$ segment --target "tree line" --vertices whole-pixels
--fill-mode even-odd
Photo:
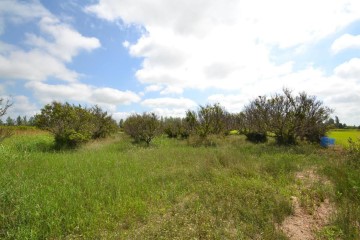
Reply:
[[[282,93],[278,93],[271,96],[259,96],[244,107],[244,111],[237,113],[230,113],[218,103],[201,106],[196,110],[187,110],[184,118],[160,118],[154,113],[133,114],[125,120],[120,120],[118,125],[109,114],[98,106],[87,108],[80,105],[72,105],[68,103],[53,102],[44,106],[40,113],[28,119],[20,116],[16,119],[7,118],[6,125],[33,125],[50,132],[54,135],[56,147],[75,147],[92,139],[104,138],[121,129],[136,142],[143,142],[148,146],[153,138],[164,133],[170,138],[186,139],[195,138],[198,144],[211,144],[211,136],[226,136],[232,131],[246,136],[247,140],[257,143],[266,141],[271,137],[275,138],[276,143],[281,145],[296,144],[301,141],[310,142],[319,142],[321,137],[331,128],[342,126],[338,118],[329,118],[333,110],[325,106],[315,96],[311,96],[304,92],[294,95],[289,89],[284,89]],[[5,115],[7,109],[11,107],[11,103],[0,98],[0,117]]]
[[[329,129],[329,124],[330,114],[334,111],[324,105],[321,101],[317,100],[315,96],[310,96],[304,92],[294,95],[289,89],[284,89],[282,93],[271,96],[260,96],[249,103],[241,113],[230,113],[223,107],[219,104],[200,106],[197,111],[187,110],[185,118],[166,118],[161,122],[154,113],[135,114],[127,118],[124,124],[124,131],[132,137],[137,142],[143,141],[149,144],[156,135],[163,133],[172,138],[187,138],[190,136],[197,136],[200,142],[208,143],[208,137],[214,135],[227,135],[232,130],[236,130],[240,134],[244,134],[249,141],[256,142],[266,142],[269,137],[274,137],[277,143],[282,145],[291,144],[296,144],[300,141],[315,142],[320,141],[320,137],[324,136]]]

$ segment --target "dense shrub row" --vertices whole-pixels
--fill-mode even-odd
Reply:
[[[185,118],[166,118],[160,121],[154,114],[133,115],[126,120],[124,124],[124,130],[137,141],[145,141],[148,145],[153,137],[160,133],[164,133],[171,138],[187,138],[190,136],[197,136],[196,143],[202,142],[207,143],[209,136],[220,135],[227,135],[232,130],[238,130],[238,132],[245,135],[249,141],[257,143],[266,142],[269,136],[275,137],[277,144],[295,144],[299,141],[318,142],[321,136],[324,136],[328,128],[329,117],[332,112],[332,110],[325,106],[313,96],[310,96],[305,93],[301,93],[295,96],[289,90],[284,89],[282,94],[276,94],[270,97],[261,96],[250,102],[241,113],[235,114],[227,112],[223,107],[218,104],[200,106],[197,111],[187,110]]]

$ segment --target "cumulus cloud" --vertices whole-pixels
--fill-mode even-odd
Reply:
[[[66,67],[63,62],[44,52],[40,50],[33,50],[28,52],[21,50],[16,50],[4,55],[0,55],[0,76],[3,78],[17,79],[33,81],[44,81],[51,77],[55,77],[55,78],[70,82],[73,82],[77,80],[79,76],[79,74],[67,68]]]
[[[141,104],[147,107],[156,108],[162,108],[160,107],[169,108],[184,108],[186,109],[195,107],[197,105],[193,100],[185,98],[154,98],[152,99],[147,99],[141,102]]]
[[[360,78],[359,80],[360,72],[360,58],[353,58],[348,61],[336,67],[334,71],[336,75],[342,78],[347,79],[357,79],[359,84],[360,84]]]
[[[28,97],[22,95],[18,95],[11,98],[11,102],[14,104],[8,109],[7,114],[7,116],[9,116],[13,118],[15,118],[20,115],[30,117],[35,115],[39,111],[37,105],[30,101]]]
[[[82,50],[91,51],[101,46],[100,42],[97,38],[91,37],[85,37],[68,25],[60,22],[59,20],[53,17],[43,17],[40,21],[39,25],[42,32],[50,37],[50,40],[38,36],[34,34],[27,34],[27,38],[26,42],[31,46],[44,50],[53,56],[58,58],[63,61],[68,62]]]
[[[14,24],[21,24],[30,21],[37,22],[40,30],[39,34],[27,33],[25,41],[30,49],[23,49],[18,46],[16,47],[4,42],[0,42],[0,78],[17,79],[32,81],[45,81],[49,78],[55,78],[66,81],[73,82],[78,80],[80,74],[67,68],[66,63],[71,62],[73,58],[82,50],[91,51],[97,48],[101,45],[98,39],[91,37],[85,37],[68,25],[62,22],[41,5],[40,1],[21,1],[5,0],[0,2],[0,19],[4,26],[9,23]],[[6,20],[2,19],[4,15]]]
[[[111,104],[129,104],[134,102],[138,102],[140,101],[140,97],[136,94],[130,91],[120,91],[116,89],[108,88],[98,88],[93,90],[92,95],[91,97],[92,101]]]
[[[332,52],[336,54],[344,50],[351,49],[360,49],[360,35],[357,35],[345,34],[341,36],[334,41],[331,47]]]
[[[321,67],[315,67],[310,63],[301,69],[293,67],[298,55],[305,55],[308,48],[326,38],[336,34],[350,24],[360,19],[360,0],[329,1],[323,0],[314,1],[310,0],[296,1],[281,0],[267,1],[260,0],[248,1],[227,0],[223,1],[211,0],[193,1],[189,0],[179,1],[155,0],[150,1],[140,0],[123,1],[107,0],[100,0],[95,4],[86,7],[85,11],[105,20],[115,22],[121,21],[125,26],[134,24],[142,26],[146,30],[134,44],[126,40],[123,44],[132,56],[142,58],[143,62],[135,75],[139,82],[150,86],[148,90],[158,91],[162,94],[180,94],[186,89],[206,89],[219,90],[220,94],[209,95],[208,102],[220,102],[232,111],[236,111],[249,100],[260,95],[278,92],[284,87],[299,91],[305,91],[318,96],[327,103],[342,107],[336,100],[356,91],[356,82],[353,78],[359,75],[358,60],[353,59],[340,65],[332,72]],[[336,53],[345,49],[358,47],[358,36],[344,35],[333,43],[332,51]],[[170,112],[162,100],[144,100],[143,104],[166,114]],[[281,62],[274,61],[278,49],[289,52],[289,57]],[[352,104],[360,104],[354,96]],[[227,95],[223,90],[231,92]]]
[[[93,86],[88,85],[79,83],[59,84],[53,85],[40,82],[29,82],[26,86],[33,91],[35,96],[45,104],[55,100],[58,101],[74,101],[78,102],[94,104],[98,104],[112,111],[115,111],[117,105],[129,104],[140,101],[140,97],[136,94],[130,91],[121,91],[116,89],[110,88],[97,88]]]
[[[360,14],[360,4],[357,0],[337,1],[329,2],[325,0],[313,1],[309,0],[301,1],[294,1],[278,0],[267,2],[258,0],[252,1],[237,1],[233,0],[219,1],[171,1],[161,0],[145,1],[141,0],[129,1],[100,0],[97,4],[86,7],[86,11],[109,21],[121,20],[126,24],[137,24],[143,26],[146,30],[134,45],[125,40],[124,44],[132,56],[144,58],[142,68],[137,71],[136,76],[141,83],[153,85],[162,85],[169,88],[176,88],[179,94],[186,88],[204,89],[208,88],[233,89],[241,89],[256,81],[264,81],[293,71],[291,63],[276,64],[272,60],[271,51],[275,46],[284,49],[296,47],[303,47],[326,37],[359,18]],[[168,90],[162,93],[167,94]]]

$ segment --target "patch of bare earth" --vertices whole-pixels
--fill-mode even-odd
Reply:
[[[300,201],[297,197],[293,196],[291,199],[294,211],[293,215],[286,218],[280,227],[280,228],[290,239],[295,240],[309,240],[316,239],[315,233],[319,231],[329,223],[329,219],[331,215],[334,211],[334,205],[330,203],[329,199],[325,199],[317,205],[314,209],[314,211],[310,212],[305,208],[301,206]],[[315,169],[310,169],[296,174],[296,178],[302,183],[305,188],[309,188],[312,184],[331,184],[328,180],[322,178],[313,170]]]

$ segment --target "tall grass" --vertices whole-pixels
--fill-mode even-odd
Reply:
[[[344,192],[358,184],[356,176],[350,181],[348,177],[341,177],[345,170],[337,163],[328,160],[337,158],[312,145],[285,147],[281,147],[269,144],[249,144],[240,136],[230,136],[217,142],[215,147],[191,147],[184,141],[157,137],[149,149],[132,143],[123,133],[109,140],[92,142],[78,150],[66,151],[53,151],[53,138],[45,134],[39,135],[16,135],[4,141],[0,147],[0,239],[97,239],[192,239],[286,239],[285,235],[276,227],[284,218],[292,213],[290,196],[299,193],[297,182],[294,177],[295,172],[315,166],[324,170],[337,185],[337,191],[343,193],[337,201],[357,200],[352,206],[358,206],[359,200],[354,191],[348,196]],[[353,229],[347,233],[344,224],[348,221],[339,219],[332,225],[346,237],[357,232]],[[342,184],[334,172],[350,185]]]

